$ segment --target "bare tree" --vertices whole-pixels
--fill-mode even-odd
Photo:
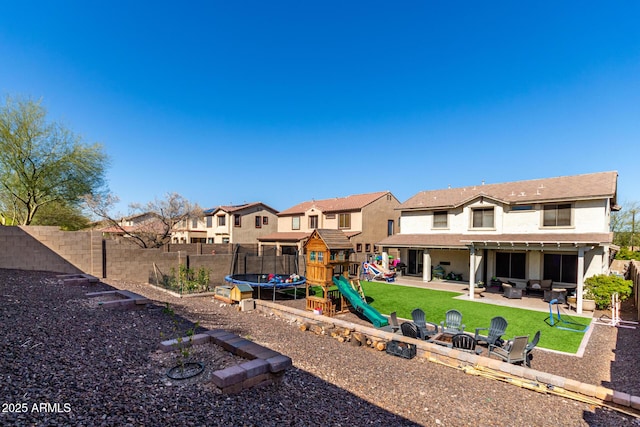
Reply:
[[[156,199],[145,204],[134,203],[129,205],[130,214],[126,217],[113,218],[110,213],[114,206],[119,200],[116,196],[109,194],[98,196],[85,196],[85,205],[92,213],[106,222],[113,233],[125,236],[142,248],[157,248],[169,243],[172,233],[177,225],[182,221],[200,217],[204,214],[199,206],[190,202],[178,193],[167,193],[164,199]]]

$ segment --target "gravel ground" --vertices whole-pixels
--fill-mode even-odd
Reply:
[[[0,364],[0,425],[87,426],[244,426],[319,425],[342,426],[378,425],[391,426],[435,425],[450,426],[625,426],[640,425],[636,417],[556,396],[542,394],[497,381],[476,377],[418,358],[407,360],[374,350],[341,343],[329,337],[301,331],[294,325],[279,318],[254,312],[240,312],[209,297],[178,299],[143,284],[114,281],[88,286],[62,286],[53,273],[0,270],[1,353]],[[204,381],[209,373],[188,382],[171,381],[164,375],[170,362],[156,350],[159,342],[195,325],[209,329],[222,328],[292,357],[295,366],[286,373],[281,384],[248,390],[236,395],[223,395]],[[596,326],[583,359],[535,350],[532,367],[593,384],[597,384],[640,396],[640,377],[638,373],[639,331]],[[115,288],[128,289],[156,301],[139,310],[109,310],[87,301],[86,293]],[[207,370],[214,370],[235,362],[228,355],[207,354]],[[170,316],[164,308],[167,301],[177,316]],[[361,321],[354,316],[348,315],[344,318]]]

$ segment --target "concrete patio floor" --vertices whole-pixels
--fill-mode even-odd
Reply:
[[[549,312],[549,303],[544,301],[541,295],[537,295],[527,296],[523,294],[522,299],[513,299],[505,298],[498,288],[493,288],[482,293],[482,296],[474,298],[474,302],[499,305],[533,310],[545,312]],[[428,282],[424,282],[421,277],[402,276],[397,278],[393,284],[403,286],[409,286],[454,292],[459,292],[461,295],[457,299],[469,300],[468,293],[468,282],[441,280],[435,280]],[[584,311],[581,315],[577,315],[574,310],[570,310],[566,304],[560,304],[560,313],[575,316],[579,316],[591,318],[594,316],[594,312]],[[554,307],[554,314],[557,309]]]

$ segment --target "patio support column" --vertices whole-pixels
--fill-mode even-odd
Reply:
[[[469,283],[469,299],[474,300],[475,296],[474,295],[475,288],[476,258],[476,250],[475,246],[470,246],[470,260]]]
[[[576,302],[576,314],[582,314],[583,308],[583,300],[584,278],[584,261],[585,247],[579,247],[578,254],[577,277]]]
[[[423,250],[423,280],[424,282],[428,282],[432,280],[432,276],[431,273],[432,269],[432,265],[431,256],[428,249]]]

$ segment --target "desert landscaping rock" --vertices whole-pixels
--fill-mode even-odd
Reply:
[[[256,426],[307,425],[348,426],[372,425],[397,426],[521,426],[625,426],[640,425],[636,417],[552,395],[538,393],[506,383],[475,376],[419,358],[407,360],[368,348],[351,346],[327,336],[301,331],[294,322],[252,311],[244,312],[210,297],[181,299],[139,283],[103,280],[96,284],[62,284],[53,273],[0,270],[0,311],[2,318],[0,372],[0,402],[7,410],[0,412],[0,425],[23,426],[150,426],[159,425]],[[176,325],[164,310],[166,302],[175,311],[178,330],[185,331],[198,323],[197,333],[222,329],[291,358],[293,366],[284,372],[280,382],[225,396],[207,378],[207,372],[179,384],[165,377],[172,353],[158,351],[158,342],[175,337]],[[595,326],[583,358],[534,350],[533,368],[635,396],[640,395],[638,356],[640,347],[639,330]],[[76,303],[88,293],[115,289],[125,289],[150,299],[146,307],[136,310],[107,310]],[[209,346],[201,357],[218,369],[248,361]],[[350,313],[343,318],[354,322],[363,321]]]

